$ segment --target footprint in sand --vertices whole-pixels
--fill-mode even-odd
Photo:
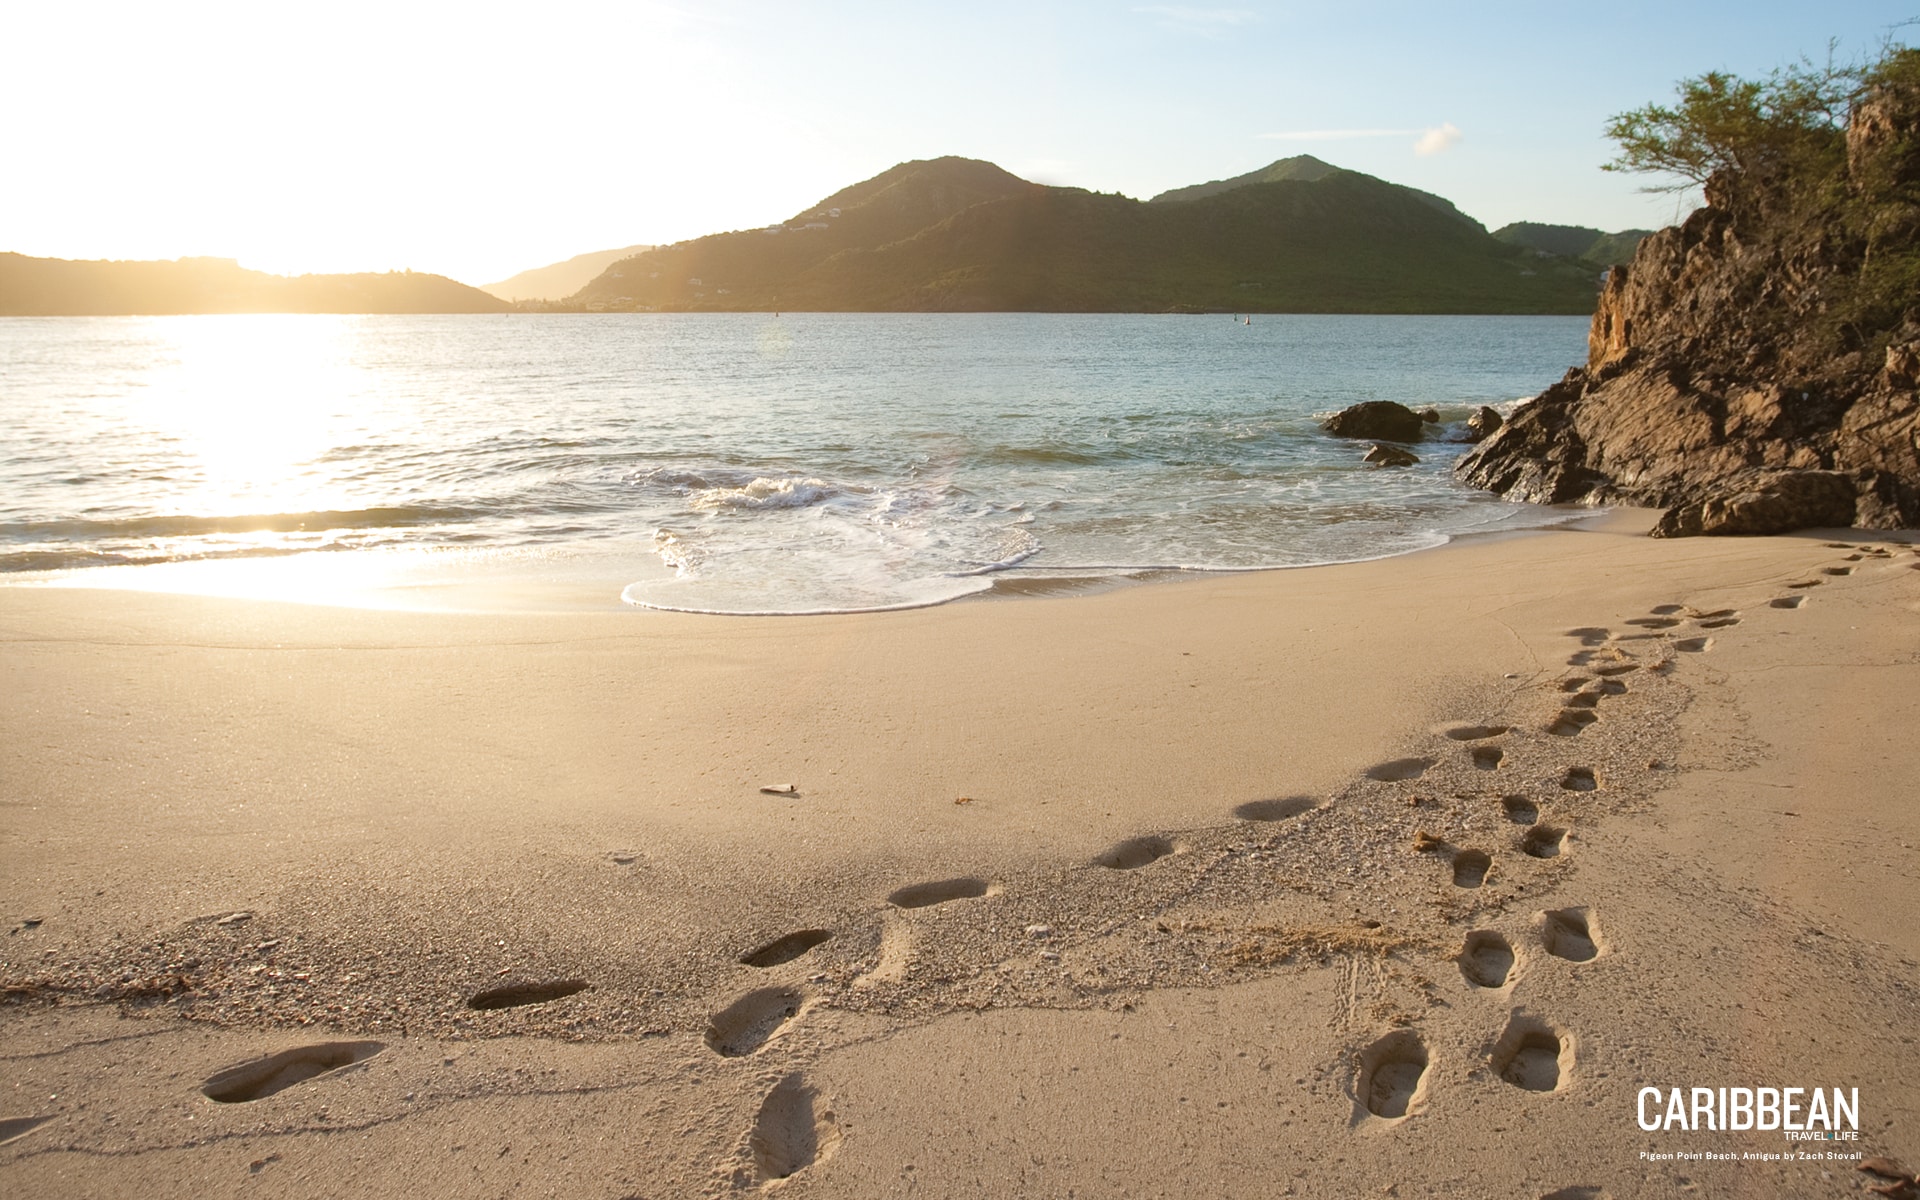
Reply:
[[[1685,611],[1685,606],[1678,603],[1667,603],[1651,607],[1649,611],[1656,615],[1669,615]]]
[[[1585,727],[1598,721],[1598,715],[1589,708],[1569,707],[1562,710],[1558,716],[1547,728],[1548,733],[1556,736],[1569,737],[1579,734]]]
[[[4,1145],[24,1136],[33,1129],[51,1119],[47,1116],[28,1116],[22,1117],[0,1118],[0,1145]]]
[[[1623,680],[1616,678],[1606,678],[1595,682],[1593,686],[1587,689],[1587,692],[1597,697],[1602,697],[1623,695],[1629,690],[1628,686]]]
[[[1788,583],[1786,586],[1792,589],[1806,589],[1821,586],[1823,581],[1816,579]]]
[[[1521,847],[1524,853],[1534,858],[1547,859],[1560,856],[1564,852],[1567,829],[1545,824],[1538,824],[1529,829],[1522,839]]]
[[[1490,1064],[1495,1073],[1506,1082],[1527,1091],[1550,1092],[1559,1090],[1570,1082],[1573,1065],[1572,1040],[1541,1020],[1516,1012],[1490,1054]]]
[[[1676,650],[1688,653],[1702,653],[1708,651],[1714,645],[1714,638],[1703,636],[1676,640],[1673,644]]]
[[[1507,820],[1517,824],[1531,825],[1537,821],[1539,814],[1538,806],[1529,798],[1519,795],[1508,795],[1502,797],[1501,801]]]
[[[1176,846],[1165,838],[1154,836],[1144,836],[1125,840],[1107,849],[1092,860],[1093,865],[1116,870],[1133,870],[1144,866],[1175,853]]]
[[[1738,625],[1741,621],[1736,615],[1709,620],[1701,620],[1697,622],[1698,626],[1703,629],[1719,629]]]
[[[1635,663],[1626,663],[1594,668],[1594,674],[1605,677],[1614,677],[1621,676],[1639,669],[1639,665]]]
[[[1853,568],[1842,566],[1822,568],[1822,573],[1831,576],[1846,576],[1852,574]]]
[[[769,987],[748,992],[711,1017],[705,1036],[707,1046],[722,1057],[743,1057],[758,1050],[783,1029],[799,1011],[803,998],[799,992],[791,988]]]
[[[1482,887],[1491,871],[1492,859],[1486,852],[1476,850],[1463,850],[1456,853],[1452,860],[1453,884],[1458,887],[1471,889]]]
[[[913,885],[898,889],[887,896],[887,902],[902,909],[928,907],[962,899],[977,898],[987,894],[988,888],[986,881],[971,876]]]
[[[784,964],[799,958],[814,948],[833,938],[833,932],[823,929],[804,929],[789,933],[740,956],[737,961],[743,965],[762,969]]]
[[[1566,699],[1563,703],[1565,707],[1577,709],[1592,709],[1598,706],[1601,696],[1596,687],[1590,687],[1585,690]],[[1593,681],[1596,685],[1601,681]]]
[[[294,1048],[264,1058],[225,1069],[204,1082],[200,1090],[207,1098],[220,1103],[243,1103],[261,1099],[323,1074],[373,1058],[386,1048],[383,1043],[368,1041],[322,1043]]]
[[[761,1104],[748,1142],[755,1167],[762,1181],[785,1179],[830,1156],[837,1147],[841,1136],[832,1111],[823,1103],[816,1088],[810,1086],[798,1072],[782,1078]]]
[[[1474,741],[1494,738],[1509,732],[1510,727],[1502,725],[1462,725],[1446,729],[1443,734],[1451,740],[1462,741]]]
[[[1541,1196],[1539,1200],[1610,1200],[1603,1188],[1592,1186],[1571,1186],[1557,1189]]]
[[[1563,693],[1574,693],[1579,691],[1596,680],[1591,676],[1577,675],[1560,681],[1557,689]]]
[[[1301,796],[1258,800],[1241,804],[1232,810],[1232,815],[1243,820],[1263,822],[1273,822],[1289,819],[1318,807],[1320,803],[1311,797]]]
[[[1678,617],[1650,617],[1627,620],[1626,624],[1652,630],[1659,630],[1671,628],[1681,623]]]
[[[1599,787],[1599,780],[1593,768],[1582,766],[1575,766],[1568,769],[1559,786],[1564,790],[1575,791],[1593,791]]]
[[[1771,599],[1768,606],[1778,609],[1796,609],[1802,606],[1805,596],[1789,596]]]
[[[1544,948],[1552,955],[1573,962],[1587,962],[1598,956],[1600,948],[1588,910],[1583,907],[1547,911],[1541,915],[1541,937]]]
[[[1458,961],[1462,973],[1469,983],[1478,988],[1495,989],[1504,987],[1511,979],[1516,957],[1509,941],[1497,931],[1480,930],[1468,933]]]
[[[1378,1118],[1397,1121],[1409,1115],[1424,1098],[1429,1055],[1417,1033],[1403,1029],[1390,1032],[1362,1051],[1356,1089],[1357,1097],[1368,1113]]]
[[[1503,750],[1497,746],[1475,746],[1470,752],[1472,762],[1475,768],[1482,770],[1494,770],[1498,768],[1504,756]]]
[[[1402,782],[1417,779],[1433,766],[1436,759],[1415,757],[1398,759],[1381,763],[1367,769],[1364,774],[1367,779],[1382,782]]]
[[[1605,644],[1612,636],[1611,631],[1597,627],[1583,627],[1566,631],[1566,636],[1576,638],[1583,646],[1596,647]]]
[[[572,995],[587,989],[590,985],[584,980],[570,979],[515,983],[481,991],[467,1000],[468,1008],[476,1010],[495,1010],[542,1003]]]

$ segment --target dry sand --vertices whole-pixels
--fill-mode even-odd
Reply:
[[[843,618],[729,619],[642,613],[416,614],[106,591],[0,588],[0,986],[0,1191],[16,1196],[689,1196],[767,1188],[801,1196],[1861,1196],[1853,1160],[1713,1161],[1643,1154],[1920,1154],[1920,738],[1920,553],[1896,540],[1853,535],[1655,542],[1629,513],[1591,527],[1480,541],[1391,561]],[[1780,1133],[1643,1132],[1634,1106],[1641,1087],[1858,1087],[1860,1141],[1789,1144]]]

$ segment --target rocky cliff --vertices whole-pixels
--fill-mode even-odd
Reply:
[[[1522,408],[1456,468],[1464,481],[1516,499],[1545,503],[1626,504],[1666,508],[1655,536],[1778,532],[1820,526],[1894,528],[1920,525],[1920,106],[1919,71],[1882,79],[1853,105],[1829,178],[1809,179],[1722,171],[1705,186],[1706,204],[1680,225],[1647,237],[1630,263],[1611,272],[1592,321],[1588,362]]]

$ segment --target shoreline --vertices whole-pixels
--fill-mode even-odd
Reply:
[[[1134,587],[1323,569],[1406,558],[1473,543],[1564,530],[1649,528],[1658,511],[1616,506],[1590,510],[1538,505],[1542,523],[1442,534],[1440,543],[1361,558],[1238,568],[1134,567],[1014,567],[976,574],[988,584],[976,591],[929,601],[856,609],[730,611],[664,607],[624,600],[627,574],[598,564],[607,559],[646,563],[648,556],[516,550],[485,552],[443,547],[369,551],[313,551],[293,554],[25,572],[0,577],[0,587],[180,595],[335,608],[474,615],[644,611],[682,616],[737,618],[851,617],[921,610],[984,600],[1085,596]],[[362,568],[359,581],[311,596],[288,594],[301,582],[315,586],[328,567]],[[529,559],[573,564],[547,570],[525,564]],[[465,570],[445,571],[441,560],[468,559]]]
[[[587,1195],[727,1192],[789,1174],[805,1196],[888,1194],[910,1162],[921,1185],[954,1196],[1115,1187],[1341,1196],[1391,1186],[1533,1195],[1592,1185],[1610,1195],[1746,1195],[1758,1177],[1641,1160],[1632,1089],[1645,1084],[1859,1082],[1868,1152],[1914,1155],[1916,1049],[1896,1031],[1920,1019],[1920,939],[1902,925],[1920,820],[1900,792],[1912,749],[1880,750],[1887,719],[1918,705],[1920,557],[1904,534],[1659,542],[1633,535],[1647,515],[1615,512],[1587,526],[1477,539],[1434,554],[1099,591],[1071,605],[945,605],[847,621],[697,617],[634,623],[604,613],[459,615],[0,587],[5,772],[14,815],[0,848],[0,892],[17,927],[4,954],[5,1022],[27,1093],[61,1098],[0,1119],[48,1119],[0,1149],[0,1176],[46,1192],[82,1162],[102,1183],[164,1161],[182,1194],[297,1193],[324,1178],[439,1195],[570,1171]],[[195,1090],[222,1069],[274,1051],[352,1039],[383,1043],[378,1055],[257,1101],[214,1104]],[[736,961],[813,929],[832,935],[764,968]],[[1118,1161],[1095,1150],[1170,1136],[1182,1152]],[[613,1135],[641,1115],[684,1136],[644,1146]],[[375,1158],[341,1159],[339,1127],[360,1129]],[[1285,1150],[1284,1168],[1236,1149],[1251,1140]],[[469,1008],[503,986],[531,1003]]]

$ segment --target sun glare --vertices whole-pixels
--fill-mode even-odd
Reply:
[[[350,433],[354,403],[365,390],[351,360],[351,319],[292,315],[240,315],[185,318],[161,323],[173,350],[173,364],[144,395],[136,397],[141,417],[157,437],[198,468],[189,472],[189,487],[174,500],[181,512],[216,516],[337,510],[354,506],[337,488],[325,486],[309,465]]]

